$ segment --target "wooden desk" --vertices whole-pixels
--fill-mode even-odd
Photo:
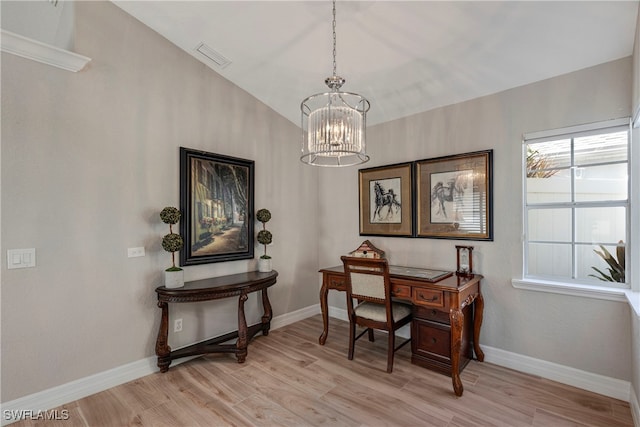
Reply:
[[[477,361],[484,361],[484,354],[479,345],[479,338],[483,315],[484,302],[480,289],[480,282],[483,276],[460,277],[453,275],[436,282],[431,282],[415,274],[409,275],[402,273],[402,267],[390,266],[390,275],[392,286],[392,294],[395,298],[412,302],[413,308],[413,319],[411,329],[412,363],[446,374],[451,376],[455,395],[462,396],[463,388],[459,373],[473,357],[474,350]],[[324,275],[320,294],[320,302],[323,319],[323,331],[319,338],[319,344],[324,345],[328,335],[328,307],[327,298],[329,289],[345,291],[343,265],[319,270]]]
[[[246,360],[248,343],[258,331],[262,331],[262,335],[268,335],[272,316],[272,311],[267,292],[267,288],[275,284],[278,273],[274,270],[268,273],[250,272],[188,282],[181,288],[170,289],[163,286],[156,288],[158,304],[162,311],[162,316],[156,344],[157,365],[162,373],[167,371],[172,360],[184,357],[208,353],[235,353],[239,364]],[[185,303],[205,301],[227,298],[234,296],[239,296],[238,311],[238,330],[219,337],[176,350],[172,352],[168,344],[168,331],[169,309],[168,303]],[[260,323],[247,327],[244,309],[244,304],[248,297],[248,293],[261,291],[264,312]],[[225,342],[237,338],[236,344],[220,344]]]

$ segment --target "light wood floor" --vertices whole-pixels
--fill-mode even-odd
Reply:
[[[357,342],[354,361],[347,361],[347,322],[331,319],[329,337],[326,346],[318,346],[317,339],[322,328],[319,315],[270,332],[267,337],[258,336],[251,343],[246,364],[238,364],[233,355],[208,355],[173,367],[165,374],[156,373],[60,407],[69,411],[70,420],[46,425],[79,426],[305,426],[585,426],[633,426],[629,403],[616,400],[487,363],[471,362],[461,374],[465,390],[461,398],[453,394],[450,378],[410,364],[410,345],[397,352],[393,374],[386,374],[386,341],[381,334],[374,344],[363,339]],[[23,421],[12,426],[43,425],[33,421]]]

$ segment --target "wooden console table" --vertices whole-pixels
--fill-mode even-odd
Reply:
[[[413,308],[413,317],[411,329],[412,363],[443,373],[451,376],[455,395],[461,396],[464,389],[459,374],[472,358],[474,350],[477,361],[484,361],[484,354],[479,345],[479,338],[483,315],[484,302],[480,289],[481,276],[460,277],[454,274],[434,282],[420,274],[420,269],[390,266],[390,276],[392,287],[392,296],[401,300],[411,301]],[[345,291],[343,265],[319,270],[324,275],[320,292],[320,302],[323,319],[323,331],[319,338],[319,344],[324,345],[328,335],[328,307],[327,298],[329,289]]]
[[[246,360],[248,344],[255,334],[262,330],[262,335],[268,335],[272,315],[272,311],[267,292],[267,288],[275,284],[278,273],[275,270],[269,273],[251,272],[188,282],[181,288],[168,288],[161,286],[156,289],[158,304],[162,311],[162,316],[156,343],[157,364],[161,372],[167,372],[172,360],[184,357],[208,353],[235,353],[239,364]],[[168,346],[169,303],[186,303],[207,301],[225,298],[239,296],[238,309],[238,330],[227,334],[174,351]],[[244,304],[249,294],[261,290],[264,312],[260,323],[247,327],[244,309]],[[237,338],[236,344],[220,344],[225,342]]]

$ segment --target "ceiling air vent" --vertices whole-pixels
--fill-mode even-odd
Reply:
[[[221,68],[224,68],[230,64],[231,60],[227,59],[222,55],[203,43],[200,43],[195,50]]]

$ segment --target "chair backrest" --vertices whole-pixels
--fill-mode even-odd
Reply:
[[[387,260],[383,258],[366,258],[341,256],[344,266],[347,297],[381,304],[391,300],[391,287],[389,275],[389,269]]]

